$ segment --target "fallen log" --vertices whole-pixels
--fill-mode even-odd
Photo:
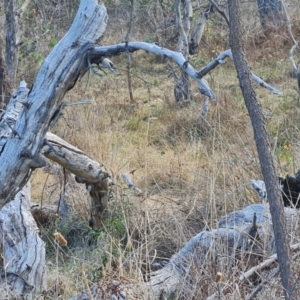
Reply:
[[[166,267],[153,273],[148,284],[151,288],[156,298],[163,294],[167,295],[184,293],[185,296],[192,297],[192,286],[195,281],[193,274],[190,270],[192,266],[199,265],[204,265],[209,260],[217,256],[223,256],[227,258],[230,266],[230,262],[239,259],[242,255],[250,254],[259,257],[271,257],[259,265],[241,275],[240,282],[254,274],[255,270],[261,269],[266,266],[270,266],[270,261],[274,262],[278,256],[275,256],[276,251],[271,218],[268,205],[260,204],[254,204],[229,214],[221,218],[218,223],[219,228],[211,231],[204,231],[198,234],[189,241],[178,253],[174,254]],[[300,215],[298,210],[289,208],[285,208],[285,212],[287,223],[287,232],[291,233],[290,241],[298,248],[300,239],[299,234],[299,225],[297,221]],[[254,214],[256,217],[256,231],[254,236],[253,234],[254,225],[253,222]],[[209,299],[219,299],[213,297]]]
[[[228,271],[237,260],[241,260],[245,257],[249,257],[258,258],[259,264],[252,267],[244,272],[232,282],[232,288],[219,286],[218,291],[210,295],[207,299],[220,299],[220,295],[225,295],[231,290],[235,290],[235,285],[243,284],[246,279],[249,281],[253,275],[267,267],[271,267],[272,263],[276,261],[277,258],[270,211],[268,204],[254,204],[248,206],[241,210],[235,211],[224,216],[219,220],[217,229],[201,232],[195,236],[177,253],[173,255],[165,267],[152,273],[150,279],[147,283],[139,283],[127,285],[123,281],[122,286],[122,290],[126,292],[138,289],[145,291],[139,295],[136,299],[177,299],[184,295],[184,299],[193,299],[197,280],[196,276],[201,276],[201,267],[211,263],[218,257],[226,258]],[[290,235],[290,242],[295,245],[291,249],[298,250],[300,240],[298,219],[300,215],[298,210],[290,208],[285,208],[285,214]],[[108,281],[103,280],[91,287],[92,296],[97,299],[97,297],[112,296],[121,297],[121,294],[116,294],[116,290],[111,291],[104,288],[109,285]],[[87,299],[87,294],[83,292],[72,298],[72,300]],[[125,292],[123,299],[128,299]],[[198,269],[198,274],[194,272],[195,268]],[[145,296],[144,292],[147,291],[147,296]]]

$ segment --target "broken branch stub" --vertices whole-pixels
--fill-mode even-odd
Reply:
[[[49,132],[46,135],[45,143],[42,149],[42,154],[49,159],[56,162],[76,176],[75,178],[77,183],[85,183],[91,198],[90,216],[91,215],[90,225],[94,229],[99,229],[102,225],[104,216],[104,212],[111,194],[112,181],[108,173],[103,165],[92,159],[81,150],[73,146],[57,136]]]
[[[59,164],[66,169],[78,177],[86,181],[84,182],[94,183],[98,182],[102,177],[109,176],[105,169],[103,165],[90,158],[89,156],[79,149],[73,146],[59,137],[54,134],[47,132],[45,137],[46,139],[43,147],[41,153],[46,157]]]

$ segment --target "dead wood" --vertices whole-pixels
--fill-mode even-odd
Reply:
[[[45,287],[46,272],[45,259],[45,251],[44,242],[40,239],[38,229],[30,211],[30,184],[27,184],[16,196],[14,200],[4,206],[0,212],[0,229],[1,241],[3,252],[3,261],[1,273],[0,288],[0,294],[5,295],[1,292],[8,286],[12,293],[17,297],[23,297],[27,299],[32,299],[40,291]]]
[[[59,42],[43,63],[38,73],[34,84],[28,96],[27,106],[24,112],[18,120],[14,129],[21,137],[8,139],[0,157],[1,172],[0,175],[0,207],[12,199],[16,193],[26,182],[33,166],[33,162],[39,154],[44,140],[44,136],[47,131],[53,115],[57,110],[63,97],[67,91],[73,87],[77,80],[85,74],[88,69],[88,53],[100,39],[106,29],[107,15],[105,7],[102,3],[98,5],[98,1],[82,1],[79,7],[77,15],[70,29],[63,39]]]
[[[125,173],[123,173],[122,176],[122,178],[125,182],[128,188],[132,191],[135,196],[141,196],[143,194],[142,190],[141,190],[134,185],[129,175]]]
[[[201,78],[203,77],[220,64],[225,64],[226,62],[225,60],[228,56],[232,61],[233,59],[231,48],[221,53],[213,60],[208,64],[196,73]],[[252,79],[253,80],[261,86],[267,89],[273,93],[277,95],[282,95],[282,93],[278,90],[264,81],[258,76],[256,75],[252,72],[250,72]]]
[[[68,143],[52,133],[48,132],[45,137],[46,137],[44,145],[41,153],[46,157],[57,163],[75,175],[76,182],[85,184],[91,197],[91,205],[90,209],[91,217],[90,224],[93,229],[99,229],[103,224],[104,212],[107,206],[108,201],[111,196],[111,191],[112,181],[104,166],[92,159],[82,151]]]
[[[258,204],[253,204],[241,210],[233,212],[221,218],[218,223],[218,228],[211,231],[204,231],[198,234],[189,241],[178,253],[174,254],[166,267],[153,273],[148,284],[157,298],[162,294],[170,295],[176,291],[180,294],[182,292],[186,295],[191,295],[191,284],[195,280],[191,271],[193,265],[198,266],[205,265],[208,261],[218,255],[222,255],[231,259],[242,259],[241,254],[247,255],[249,251],[252,257],[269,257],[262,262],[245,272],[240,277],[240,284],[247,280],[257,272],[267,267],[271,267],[272,263],[276,261],[277,258],[270,212],[268,205]],[[299,211],[289,208],[285,208],[285,215],[288,225],[288,231],[294,238],[290,241],[295,245],[291,248],[295,250],[299,248],[299,226],[297,220],[299,216]],[[219,291],[209,297],[208,299],[218,299]],[[253,227],[255,227],[255,237],[253,240]],[[221,294],[226,294],[226,290],[220,290]]]
[[[109,176],[103,164],[97,162],[91,158],[81,150],[73,146],[56,135],[49,132],[47,132],[45,136],[45,140],[44,145],[42,148],[41,153],[46,157],[57,163],[72,173],[86,182],[91,183],[95,183],[102,179]]]
[[[188,241],[180,251],[172,256],[169,262],[162,268],[152,273],[149,281],[143,289],[148,290],[148,299],[162,299],[159,297],[171,298],[175,295],[179,297],[183,295],[188,299],[192,299],[193,295],[193,285],[196,280],[195,276],[201,276],[201,270],[197,273],[193,272],[193,268],[198,268],[207,264],[217,256],[227,257],[229,262],[228,267],[230,269],[230,261],[235,262],[242,259],[247,256],[249,252],[252,257],[267,257],[263,261],[248,270],[241,275],[238,281],[232,282],[232,288],[235,289],[235,284],[241,285],[248,281],[251,283],[251,277],[266,268],[274,268],[274,275],[271,271],[272,276],[276,276],[278,268],[274,263],[277,259],[271,216],[268,205],[260,204],[254,204],[248,206],[241,210],[230,213],[222,217],[218,223],[218,229],[201,232]],[[288,222],[288,231],[291,236],[290,242],[293,243],[292,250],[298,250],[300,246],[299,225],[298,223],[299,213],[296,209],[285,208],[285,216]],[[206,298],[210,300],[219,298],[227,295],[230,290],[227,286],[223,288],[220,284],[218,291]],[[108,290],[105,291],[99,288],[97,292],[93,293],[93,297],[100,296],[100,297],[113,295],[111,290],[109,294],[105,294]],[[94,291],[94,286],[100,287],[105,284],[111,284],[113,283],[102,282],[93,286],[92,290]],[[133,291],[135,287],[124,284],[124,288]],[[81,299],[85,294],[80,294],[71,299]],[[144,285],[140,282],[139,286],[142,290]],[[255,231],[254,237],[252,232]]]

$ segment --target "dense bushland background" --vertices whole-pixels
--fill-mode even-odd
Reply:
[[[68,107],[52,131],[79,148],[107,167],[115,181],[114,192],[107,213],[107,218],[104,228],[98,232],[92,230],[88,227],[89,211],[89,196],[83,185],[76,184],[72,176],[67,176],[65,198],[70,208],[70,217],[62,222],[59,218],[41,229],[41,233],[47,242],[49,277],[49,286],[54,286],[60,281],[60,290],[55,291],[52,299],[66,299],[85,288],[85,282],[91,283],[108,278],[129,278],[139,281],[147,279],[150,262],[167,260],[198,232],[215,228],[218,218],[228,212],[259,201],[250,185],[250,179],[261,177],[250,121],[239,86],[233,62],[229,61],[211,72],[206,78],[218,99],[217,104],[211,104],[205,122],[200,122],[199,115],[203,97],[194,85],[192,99],[181,105],[175,103],[173,91],[174,81],[165,60],[147,53],[139,52],[133,54],[131,68],[134,103],[130,101],[127,83],[125,54],[112,59],[116,66],[117,75],[107,72],[101,77],[89,73],[64,98],[69,102],[90,99],[91,105]],[[256,90],[262,105],[271,139],[273,153],[280,175],[294,174],[300,166],[299,119],[300,100],[296,82],[292,76],[288,56],[291,43],[285,29],[261,31],[256,2],[244,1],[243,6],[243,26],[247,58],[253,72],[281,91],[283,95],[279,97],[258,86]],[[18,78],[32,84],[36,73],[43,60],[69,28],[76,13],[79,1],[44,1],[32,1],[22,20]],[[131,39],[148,42],[175,49],[178,36],[172,0],[162,1],[165,6],[165,15],[159,10],[157,1],[137,0],[135,4]],[[199,52],[190,58],[190,63],[197,69],[203,67],[222,51],[228,49],[228,27],[219,14],[214,13],[207,23]],[[106,0],[105,4],[108,10],[109,20],[106,33],[100,44],[105,45],[124,42],[130,15],[130,0]],[[52,204],[59,198],[63,188],[63,176],[59,174],[50,175],[38,170],[32,177],[32,202]],[[199,293],[194,299],[204,299],[215,287],[215,272],[222,272],[224,284],[238,275],[229,271],[220,258],[213,263],[199,268]],[[295,38],[300,35],[299,5],[297,0],[286,2]],[[129,173],[136,186],[143,190],[143,196],[135,196],[127,188],[120,177],[123,172]],[[58,229],[68,240],[68,247],[59,250],[53,241],[53,233]],[[209,1],[198,1],[193,22],[197,22],[201,12],[207,7]],[[262,294],[263,299],[278,299],[280,289],[274,289],[266,295]],[[249,287],[238,287],[239,296]],[[245,261],[239,270],[246,270],[249,265]],[[219,4],[226,12],[226,1]]]

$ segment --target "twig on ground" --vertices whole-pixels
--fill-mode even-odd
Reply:
[[[130,190],[133,191],[136,196],[141,196],[143,194],[142,190],[138,189],[140,188],[135,187],[135,185],[133,184],[129,175],[125,173],[123,173],[122,176],[122,178]]]

